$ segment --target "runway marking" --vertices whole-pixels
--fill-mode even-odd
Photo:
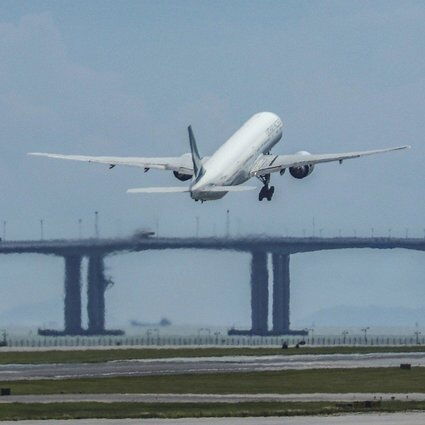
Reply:
[[[40,395],[24,395],[0,397],[0,404],[17,403],[39,403],[43,404],[52,403],[85,402],[99,402],[112,403],[116,402],[147,403],[155,402],[162,403],[231,403],[254,402],[348,402],[372,400],[378,400],[387,401],[391,400],[404,401],[425,401],[425,393],[326,393],[304,394],[195,394],[188,393],[186,394],[168,394],[144,393],[142,394],[62,394]]]
[[[343,369],[366,368],[382,368],[397,367],[402,363],[409,363],[414,367],[425,367],[425,353],[369,353],[371,354],[323,355],[307,355],[251,357],[247,356],[237,357],[231,356],[227,357],[156,359],[150,359],[115,361],[100,363],[84,363],[5,365],[0,365],[0,380],[6,381],[15,380],[27,380],[54,379],[138,376],[173,375],[187,374],[259,372],[271,371],[321,369],[332,369],[339,368]]]
[[[87,419],[75,420],[71,419],[63,420],[58,420],[10,421],[2,422],[2,425],[14,425],[18,424],[27,425],[134,425],[401,425],[423,425],[425,422],[425,413],[419,412],[409,412],[407,413],[388,413],[348,414],[333,416],[313,416],[279,417],[209,418],[158,419]]]

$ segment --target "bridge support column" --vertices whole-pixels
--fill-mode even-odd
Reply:
[[[272,330],[268,331],[268,301],[269,297],[268,284],[268,253],[259,251],[252,252],[251,269],[251,296],[252,326],[251,330],[230,329],[228,335],[298,335],[303,336],[309,333],[304,330],[290,330],[290,274],[289,270],[290,256],[286,253],[272,253],[273,273],[273,325]]]
[[[77,335],[82,333],[81,314],[81,267],[82,257],[77,255],[73,255],[64,257],[65,261],[65,286],[64,309],[64,333],[67,335]]]
[[[279,335],[287,334],[290,333],[290,271],[289,267],[290,263],[290,258],[289,254],[278,254],[272,253],[273,275],[273,296],[272,333]]]
[[[88,311],[88,334],[101,334],[105,333],[105,294],[107,283],[104,273],[104,260],[103,256],[97,255],[89,256],[88,269],[88,288],[87,286],[88,303],[87,307]]]
[[[269,296],[268,285],[268,277],[267,252],[252,252],[251,269],[251,292],[252,326],[251,333],[255,335],[266,335],[268,331],[268,300]]]
[[[121,330],[105,330],[105,291],[112,282],[105,277],[104,255],[100,254],[94,254],[89,256],[88,267],[88,279],[87,286],[88,302],[87,306],[88,312],[88,328],[85,334],[94,335],[122,335],[125,333]]]

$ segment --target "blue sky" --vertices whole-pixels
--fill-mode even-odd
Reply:
[[[283,1],[157,1],[153,2],[71,1],[3,1],[0,5],[0,121],[2,137],[0,167],[2,189],[0,220],[7,220],[8,237],[20,239],[39,237],[39,218],[44,218],[46,237],[76,237],[79,217],[83,219],[84,235],[92,235],[94,210],[99,210],[102,235],[126,234],[140,227],[159,227],[161,234],[182,235],[195,233],[195,217],[200,217],[201,234],[224,233],[226,209],[231,209],[232,232],[280,234],[310,232],[313,218],[324,234],[353,233],[368,234],[373,226],[377,234],[399,234],[424,235],[423,156],[425,89],[425,7],[422,2]],[[287,154],[302,150],[318,153],[345,151],[411,144],[411,152],[318,167],[310,177],[299,182],[286,175],[272,177],[277,190],[272,204],[258,203],[254,193],[229,195],[219,202],[197,205],[185,196],[149,197],[128,196],[125,192],[128,187],[177,184],[172,175],[156,172],[141,175],[140,170],[58,162],[26,157],[27,151],[146,156],[177,155],[188,151],[186,126],[192,123],[201,153],[210,154],[251,115],[262,110],[277,112],[284,122],[284,139],[274,151]],[[110,260],[110,270],[117,283],[107,296],[113,324],[133,317],[151,321],[164,314],[179,322],[248,325],[248,256],[191,252],[122,256]],[[407,252],[383,253],[348,251],[299,256],[293,259],[293,314],[298,321],[327,306],[377,304],[417,308],[423,305],[423,257]],[[59,259],[27,258],[4,257],[0,313],[35,301],[57,306],[62,292],[62,266]],[[59,306],[48,314],[60,323],[61,317]],[[195,276],[207,270],[201,286]],[[163,294],[174,293],[173,300]]]

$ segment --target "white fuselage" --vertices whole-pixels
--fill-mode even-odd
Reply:
[[[281,139],[283,124],[281,120],[276,114],[268,112],[262,112],[254,115],[238,130],[210,157],[203,164],[204,172],[198,180],[194,180],[191,186],[191,195],[194,200],[210,200],[222,198],[227,192],[208,191],[208,187],[213,186],[230,186],[242,184],[252,177],[250,172],[253,165],[262,154],[268,153],[273,146]]]

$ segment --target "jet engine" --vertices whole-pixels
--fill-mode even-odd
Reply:
[[[188,174],[179,173],[178,171],[173,171],[174,176],[179,180],[182,181],[186,181],[192,178],[192,176]]]
[[[314,164],[307,164],[299,166],[291,167],[289,169],[291,176],[297,179],[302,179],[308,176],[313,172],[314,168]],[[311,154],[310,153],[305,151],[301,151],[296,153],[299,155],[303,155],[307,156]]]

